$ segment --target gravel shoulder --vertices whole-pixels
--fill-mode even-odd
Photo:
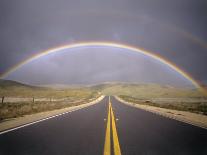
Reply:
[[[166,117],[180,121],[190,124],[207,129],[207,116],[199,114],[183,111],[174,110],[162,108],[146,105],[135,104],[130,102],[125,101],[122,99],[116,96],[116,99],[127,105],[142,109],[147,111],[150,112],[161,115],[165,117]]]
[[[47,118],[52,117],[56,115],[65,114],[63,113],[69,112],[83,108],[90,106],[97,103],[103,99],[105,97],[103,96],[102,96],[97,99],[89,103],[84,104],[76,106],[74,106],[62,109],[54,110],[45,112],[35,113],[37,114],[26,115],[22,117],[15,118],[6,120],[0,123],[0,132],[3,131],[17,127],[33,122],[41,120]]]

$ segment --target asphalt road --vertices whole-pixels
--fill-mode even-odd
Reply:
[[[98,104],[57,117],[25,127],[0,135],[0,155],[70,155],[103,155],[106,136],[107,120],[103,120],[108,118],[109,111],[108,96]],[[122,155],[200,155],[207,155],[207,130],[164,117],[142,110],[125,105],[121,103],[112,97],[111,100],[113,110],[110,114],[119,120],[115,121],[120,149]],[[111,155],[114,154],[112,148]],[[111,136],[110,139],[114,139]],[[114,145],[112,141],[112,147]]]
[[[119,120],[117,123],[117,128],[121,150],[123,155],[207,155],[207,130],[184,123],[148,112],[122,104],[114,98],[111,98],[112,105],[116,116]]]

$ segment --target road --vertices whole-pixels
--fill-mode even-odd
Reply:
[[[157,115],[143,110],[128,106],[118,101],[113,97],[111,97],[109,105],[109,98],[105,97],[100,103],[63,115],[12,131],[0,135],[0,155],[80,155],[160,155],[207,155],[207,130],[174,120]]]

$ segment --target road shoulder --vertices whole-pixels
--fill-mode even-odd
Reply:
[[[0,132],[8,130],[14,128],[22,126],[26,124],[32,124],[32,122],[38,122],[54,117],[62,115],[67,113],[70,112],[87,107],[95,104],[101,101],[104,97],[105,96],[102,96],[97,99],[89,103],[81,104],[83,105],[74,106],[62,109],[55,110],[44,112],[29,115],[25,115],[25,116],[12,119],[10,119],[0,123]]]
[[[183,111],[174,110],[162,108],[146,105],[135,104],[130,102],[125,101],[120,98],[116,96],[115,98],[121,102],[127,105],[132,106],[137,108],[142,109],[146,111],[154,113],[165,117],[173,119],[190,124],[196,126],[206,129],[207,129],[207,116],[199,114]]]

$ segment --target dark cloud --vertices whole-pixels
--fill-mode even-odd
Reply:
[[[91,0],[19,0],[14,1],[4,0],[0,0],[0,50],[1,54],[0,61],[1,61],[0,72],[2,73],[15,64],[45,49],[73,42],[97,40],[98,41],[103,40],[117,42],[121,42],[144,48],[150,50],[167,58],[194,76],[198,80],[207,81],[206,59],[207,57],[207,33],[206,29],[207,25],[207,2],[204,0],[118,0],[107,0],[103,1]]]

